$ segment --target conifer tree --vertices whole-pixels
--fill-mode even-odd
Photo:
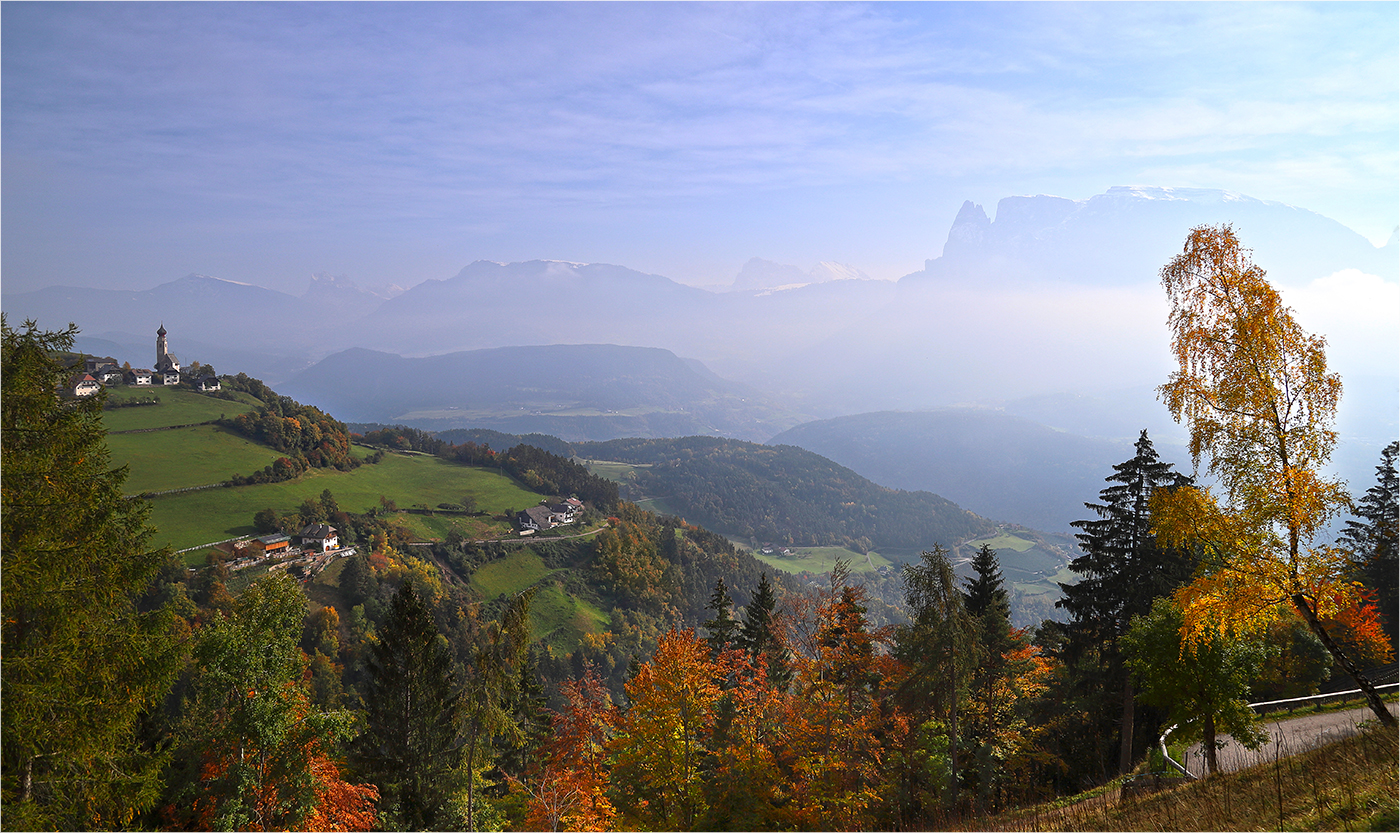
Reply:
[[[1149,613],[1154,599],[1171,592],[1189,580],[1195,562],[1176,549],[1159,546],[1151,530],[1150,500],[1155,491],[1190,482],[1172,470],[1172,464],[1161,461],[1145,429],[1135,444],[1134,458],[1113,466],[1114,472],[1105,479],[1111,485],[1099,492],[1101,503],[1085,503],[1099,518],[1075,521],[1071,525],[1083,531],[1076,536],[1085,554],[1073,560],[1069,566],[1083,577],[1076,585],[1060,584],[1064,597],[1055,604],[1070,613],[1068,659],[1073,663],[1091,653],[1098,657],[1106,688],[1122,691],[1121,707],[1119,772],[1131,769],[1135,698],[1132,680],[1125,667],[1117,643],[1129,627],[1134,616]]]
[[[1358,502],[1354,513],[1359,520],[1348,520],[1340,537],[1343,544],[1351,549],[1352,571],[1355,578],[1374,592],[1384,627],[1394,649],[1396,642],[1400,603],[1397,599],[1397,579],[1400,575],[1400,566],[1397,562],[1397,552],[1400,548],[1400,488],[1400,480],[1397,476],[1396,459],[1400,451],[1400,443],[1392,442],[1383,450],[1380,464],[1376,467],[1377,481]]]
[[[152,549],[148,502],[123,499],[126,468],[111,469],[101,417],[104,396],[64,400],[57,393],[69,373],[53,356],[72,347],[76,326],[48,333],[29,320],[17,332],[0,316],[3,333],[0,409],[0,447],[3,451],[0,593],[5,607],[0,642],[3,683],[3,825],[8,829],[125,827],[158,799],[162,758],[137,743],[137,724],[143,713],[158,705],[171,686],[180,665],[182,651],[171,630],[175,618],[166,610],[142,613],[136,602],[159,572],[169,553]]]
[[[370,681],[366,702],[366,730],[359,739],[355,758],[362,771],[380,787],[381,808],[396,821],[412,829],[435,829],[447,803],[462,785],[460,770],[465,751],[458,731],[462,712],[461,693],[450,655],[429,609],[415,591],[411,581],[405,581],[391,601],[389,613],[381,627],[369,661]]]
[[[911,827],[926,824],[935,808],[923,805],[917,797],[925,792],[944,797],[944,803],[950,805],[956,800],[959,779],[958,724],[961,695],[965,692],[972,667],[975,625],[956,586],[956,578],[946,550],[939,545],[922,554],[920,563],[903,567],[902,577],[910,623],[897,630],[895,656],[910,667],[899,694],[914,726],[941,724],[949,757],[946,783],[927,783],[927,774],[917,771],[901,773],[900,777],[909,784],[900,791],[907,797],[899,813]]]
[[[1009,601],[1000,570],[999,560],[994,549],[985,542],[974,556],[971,562],[974,572],[974,576],[966,580],[966,589],[964,593],[964,604],[969,613],[976,617],[991,613],[1002,619],[1009,619]]]
[[[706,641],[715,657],[734,641],[741,628],[741,623],[733,618],[731,611],[733,603],[723,579],[718,578],[715,588],[705,609],[714,611],[714,616],[702,624],[709,633]]]
[[[786,690],[792,679],[792,669],[787,657],[787,647],[777,630],[777,624],[775,620],[776,597],[766,572],[761,575],[760,582],[750,604],[746,609],[744,621],[738,637],[739,645],[757,660],[761,660],[765,666],[768,685],[780,691]]]

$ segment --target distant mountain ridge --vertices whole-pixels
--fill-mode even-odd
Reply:
[[[317,275],[302,297],[196,274],[140,292],[63,288],[4,295],[4,309],[14,319],[36,318],[47,327],[76,321],[85,333],[122,344],[141,344],[164,322],[182,358],[242,367],[279,386],[315,361],[351,347],[420,358],[470,350],[562,344],[602,344],[661,349],[699,362],[725,379],[748,385],[788,411],[823,417],[894,409],[916,410],[971,403],[1000,406],[1019,400],[1070,393],[1152,388],[1169,370],[1164,303],[1156,274],[1194,224],[1232,221],[1271,277],[1295,285],[1352,267],[1396,281],[1398,238],[1379,248],[1329,218],[1279,203],[1208,189],[1117,187],[1082,201],[1041,195],[1004,198],[992,218],[976,204],[967,203],[949,228],[942,254],[898,282],[829,278],[857,277],[825,263],[808,273],[767,261],[749,291],[710,292],[621,266],[546,260],[506,263],[478,260],[448,279],[427,281],[386,300],[341,278]],[[680,410],[637,417],[602,414],[576,417],[569,426],[543,415],[532,427],[509,425],[507,431],[571,431],[591,420],[587,436],[728,431],[747,439],[762,439],[758,425],[789,427],[780,420],[729,421]],[[1078,415],[1060,407],[1056,426],[1081,434],[1100,434],[1102,420],[1087,398]],[[382,403],[357,415],[375,420],[391,409]],[[808,283],[770,285],[799,277]]]
[[[618,436],[669,436],[674,434],[741,435],[764,438],[804,418],[768,403],[760,393],[723,380],[701,365],[660,349],[600,344],[492,348],[413,358],[356,347],[330,356],[281,385],[288,395],[331,411],[352,422],[397,422],[429,430],[479,426],[514,434],[547,433],[566,439],[608,439]]]
[[[1045,195],[1005,197],[998,202],[994,220],[978,205],[966,200],[952,224],[941,256],[927,261],[924,270],[904,279],[968,279],[1031,282],[1048,280],[1111,285],[1155,279],[1157,269],[1179,250],[1188,229],[1203,224],[1230,223],[1275,280],[1306,282],[1350,267],[1395,280],[1400,269],[1391,246],[1375,247],[1365,237],[1326,217],[1286,204],[1215,189],[1113,186],[1105,193],[1080,201]]]

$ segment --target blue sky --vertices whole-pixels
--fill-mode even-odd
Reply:
[[[546,258],[615,263],[697,284],[726,284],[753,255],[808,268],[824,259],[852,264],[875,277],[897,278],[936,256],[963,199],[991,206],[1003,196],[1044,192],[1082,200],[1117,184],[1223,188],[1316,210],[1381,243],[1400,220],[1399,6],[1394,3],[896,3],[892,4],[490,3],[5,3],[0,6],[3,164],[3,281],[8,292],[61,284],[145,289],[195,271],[301,293],[312,272],[327,271],[371,286],[449,277],[470,261]]]

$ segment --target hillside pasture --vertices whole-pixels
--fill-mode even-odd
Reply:
[[[851,572],[855,574],[873,572],[881,567],[892,566],[894,562],[876,552],[863,555],[844,547],[792,547],[793,556],[767,555],[758,550],[752,550],[752,555],[765,564],[791,574],[807,571],[819,574],[829,572],[839,559],[849,561]]]
[[[472,495],[478,511],[497,515],[508,509],[520,509],[538,503],[542,496],[528,490],[497,470],[464,466],[433,457],[390,453],[379,464],[365,465],[349,472],[313,468],[293,481],[203,490],[153,498],[151,520],[158,530],[154,543],[180,549],[253,533],[252,515],[267,507],[281,514],[295,512],[303,500],[317,497],[328,488],[344,510],[358,513],[380,506],[380,496],[386,496],[402,508],[460,502],[463,496]],[[464,516],[402,514],[398,516],[414,532],[430,538],[430,528]]]
[[[575,649],[584,635],[606,631],[609,621],[607,615],[593,605],[568,593],[557,578],[567,569],[550,569],[533,550],[523,548],[479,568],[472,575],[472,586],[487,599],[512,596],[534,586],[539,587],[531,607],[532,629],[535,638],[544,640],[558,651],[566,653]]]
[[[280,456],[273,450],[217,425],[198,425],[191,427],[133,434],[108,435],[107,442],[113,466],[129,465],[130,471],[124,490],[128,494],[159,491],[222,482],[237,474],[245,474],[262,469]]]
[[[229,401],[184,388],[114,386],[108,389],[108,402],[113,403],[157,397],[160,404],[117,408],[103,411],[103,424],[108,432],[161,428],[179,425],[188,425],[216,420],[224,416],[230,417],[252,410],[260,404],[256,399],[242,392],[233,393],[238,401]]]

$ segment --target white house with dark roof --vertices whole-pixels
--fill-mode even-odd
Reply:
[[[338,534],[335,528],[323,523],[313,523],[305,526],[296,534],[303,547],[312,548],[322,552],[338,548]]]
[[[126,372],[125,378],[128,385],[141,386],[149,386],[153,384],[153,372],[149,369],[138,369],[134,368]]]
[[[532,506],[518,513],[516,520],[522,530],[541,531],[550,529],[557,525],[553,514],[546,506]]]

